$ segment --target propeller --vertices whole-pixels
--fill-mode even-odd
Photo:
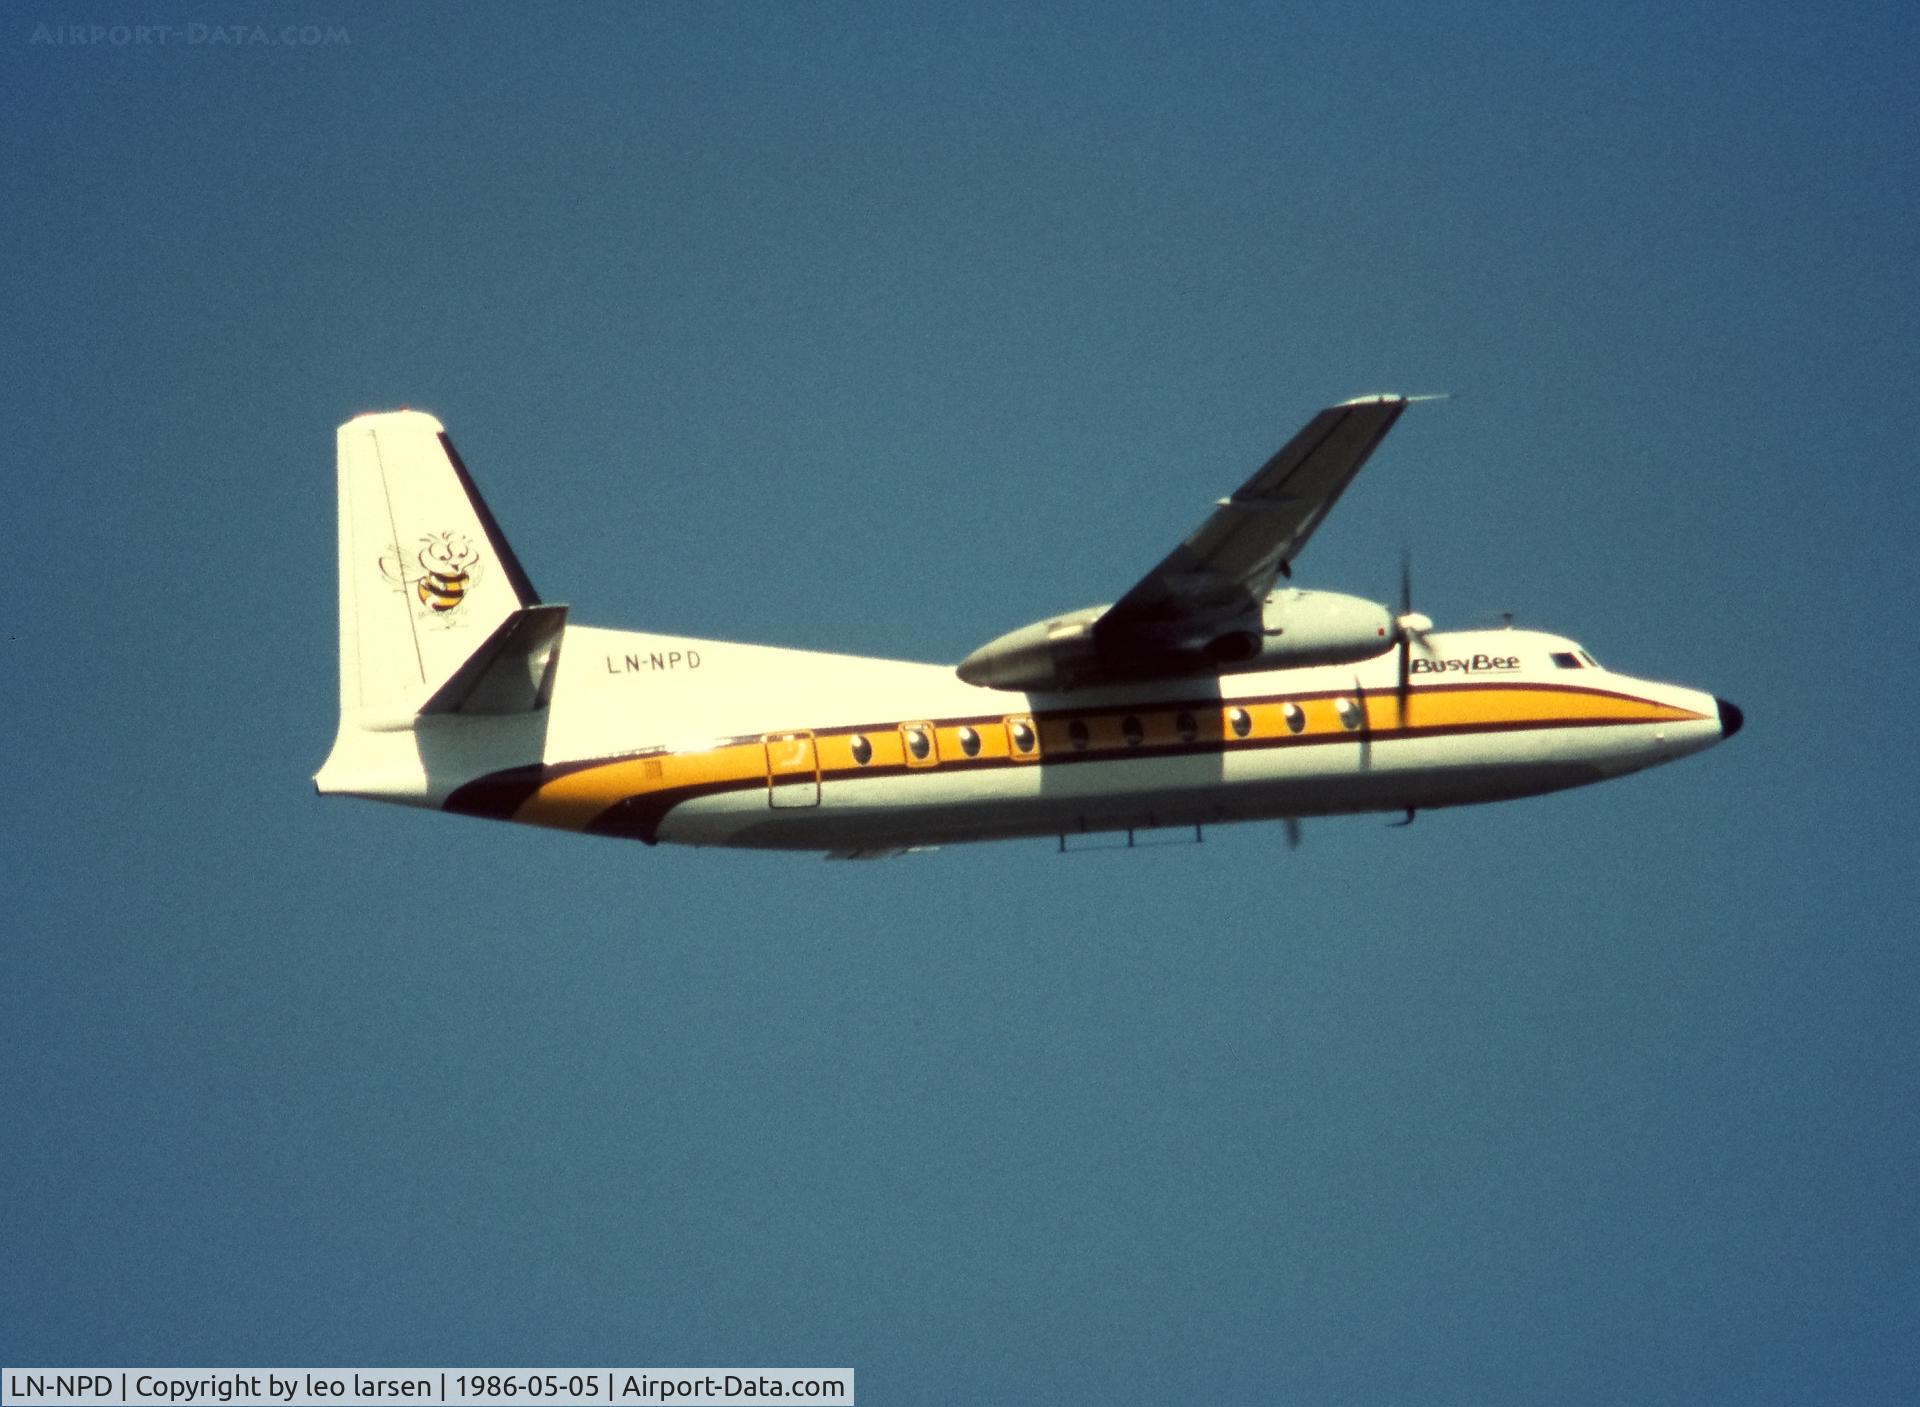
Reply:
[[[1372,763],[1373,730],[1365,685],[1356,673],[1354,680],[1354,702],[1358,712],[1359,748],[1359,764],[1362,771],[1370,770]]]
[[[1401,564],[1399,612],[1393,620],[1398,644],[1397,718],[1401,726],[1405,726],[1410,687],[1411,655],[1415,644],[1431,658],[1432,652],[1427,637],[1434,627],[1430,617],[1412,610],[1412,576],[1410,551],[1403,550]]]

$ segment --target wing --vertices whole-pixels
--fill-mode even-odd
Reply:
[[[1204,641],[1258,609],[1277,581],[1410,402],[1408,397],[1383,395],[1350,400],[1322,411],[1228,498],[1222,500],[1198,529],[1098,619],[1092,630],[1102,652],[1126,649],[1134,642],[1173,646]]]
[[[1350,650],[1384,637],[1391,618],[1370,603],[1315,592],[1323,604],[1340,600],[1344,633],[1331,645],[1288,637],[1302,649],[1279,650],[1269,638],[1262,610],[1274,585],[1413,398],[1383,395],[1348,401],[1320,412],[1152,571],[1111,607],[1091,607],[1023,626],[975,650],[956,669],[969,684],[1006,689],[1063,689],[1197,674],[1283,655],[1297,663],[1365,657]]]

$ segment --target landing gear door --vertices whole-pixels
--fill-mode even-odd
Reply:
[[[771,808],[784,809],[818,806],[820,798],[820,773],[814,737],[810,731],[763,735],[768,781],[768,801]]]

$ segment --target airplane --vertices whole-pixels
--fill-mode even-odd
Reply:
[[[340,719],[334,747],[314,779],[317,791],[644,842],[821,852],[832,858],[875,859],[968,842],[1049,836],[1060,845],[1192,832],[1223,823],[1281,819],[1297,844],[1301,818],[1372,812],[1401,813],[1532,796],[1621,776],[1706,749],[1742,728],[1742,710],[1714,694],[1613,673],[1573,639],[1528,629],[1441,631],[1414,609],[1404,563],[1398,609],[1350,595],[1292,587],[1292,562],[1414,397],[1375,394],[1325,408],[1117,601],[1042,619],[984,644],[955,666],[587,627],[538,595],[438,419],[414,409],[360,415],[338,428]]]

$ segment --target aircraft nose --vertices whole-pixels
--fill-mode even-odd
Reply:
[[[1723,739],[1732,737],[1744,726],[1744,714],[1738,706],[1723,698],[1715,697]]]

